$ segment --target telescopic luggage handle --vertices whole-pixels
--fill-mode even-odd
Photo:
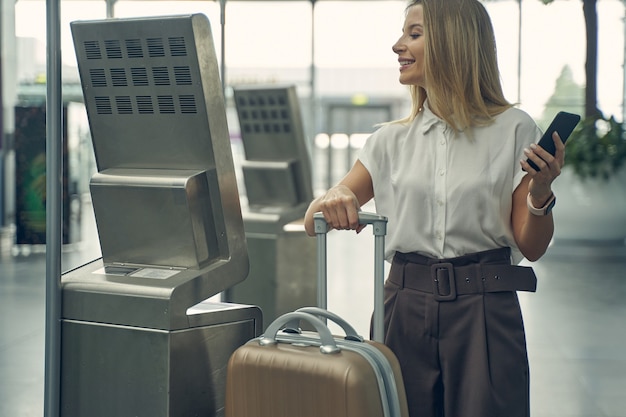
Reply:
[[[373,336],[373,340],[384,343],[384,305],[383,301],[384,271],[384,240],[386,233],[387,217],[379,215],[375,213],[363,212],[359,212],[359,224],[371,224],[373,227],[373,233],[375,237],[374,286],[374,293]],[[318,307],[325,309],[327,308],[327,241],[326,237],[329,227],[322,213],[319,212],[314,214],[314,227],[317,238],[318,274],[318,290],[317,295]]]

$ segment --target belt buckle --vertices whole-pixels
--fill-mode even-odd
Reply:
[[[432,265],[431,266],[431,274],[434,299],[438,301],[451,301],[455,300],[457,296],[456,287],[456,282],[454,272],[454,266],[450,263],[437,263]],[[440,290],[442,285],[443,280],[447,280],[449,289],[449,293],[443,295]]]

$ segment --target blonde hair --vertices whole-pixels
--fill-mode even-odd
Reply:
[[[496,45],[494,31],[488,14],[483,5],[477,0],[413,0],[406,9],[419,5],[423,7],[424,25],[424,72],[427,89],[414,85],[410,86],[412,105],[410,116],[398,122],[411,122],[422,109],[427,98],[431,109],[457,131],[474,126],[483,126],[491,123],[494,116],[513,106],[505,99],[502,89],[497,61]]]

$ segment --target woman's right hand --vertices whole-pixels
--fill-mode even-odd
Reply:
[[[322,212],[330,228],[344,230],[355,230],[359,233],[366,225],[360,225],[358,221],[358,213],[362,204],[364,204],[373,198],[373,192],[372,181],[369,173],[358,159],[350,171],[339,184],[331,188],[323,195],[315,199],[309,206],[305,215],[305,229],[308,235],[315,236],[315,230],[313,216],[315,212]]]
[[[324,195],[319,200],[318,211],[322,212],[328,224],[332,229],[347,230],[355,230],[358,232],[365,226],[358,223],[358,213],[361,209],[356,195],[345,185],[340,184],[332,188]]]

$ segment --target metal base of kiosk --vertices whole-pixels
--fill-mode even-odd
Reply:
[[[262,318],[258,307],[234,304],[203,302],[188,310],[190,328],[172,331],[64,319],[62,326],[64,344],[62,348],[61,415],[65,417],[144,417],[224,416],[226,367],[232,351],[260,333]]]

